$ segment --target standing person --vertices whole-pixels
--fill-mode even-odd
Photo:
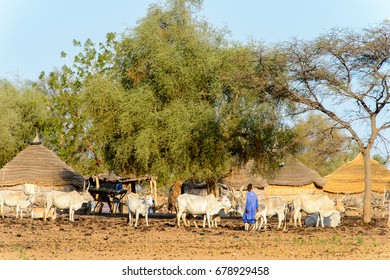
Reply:
[[[242,219],[244,221],[245,225],[245,230],[249,230],[250,225],[254,225],[256,212],[258,211],[258,199],[256,194],[252,191],[253,187],[252,184],[248,184],[247,189],[247,195],[246,199],[245,210]]]

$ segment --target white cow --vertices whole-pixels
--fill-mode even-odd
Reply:
[[[185,213],[189,213],[195,216],[198,215],[205,215],[208,223],[209,228],[211,228],[211,222],[212,216],[217,214],[221,209],[226,208],[231,208],[232,206],[230,200],[225,196],[217,198],[212,194],[205,196],[200,196],[188,194],[183,194],[177,197],[177,207],[178,211],[177,216],[177,224],[180,228],[180,220],[184,212]],[[183,216],[183,221],[186,227],[185,215]],[[205,220],[204,225],[205,227]]]
[[[284,224],[284,229],[286,226],[285,219],[287,208],[287,202],[284,198],[277,196],[271,196],[269,197],[265,197],[259,198],[259,205],[262,204],[266,206],[266,217],[270,218],[275,215],[279,216],[278,217],[278,229],[280,229],[282,225],[283,222]],[[266,225],[267,223],[265,221],[265,225],[264,229],[266,229]],[[261,224],[260,226],[259,230],[261,228]]]
[[[210,222],[211,228],[217,228],[218,226],[218,221],[220,221],[220,217],[221,211],[228,209],[230,208],[228,208],[222,209],[218,203],[214,208],[210,210]],[[185,225],[188,226],[190,225],[187,220],[187,217],[185,211],[182,215],[182,218]],[[205,228],[207,219],[206,215],[203,215],[203,228]],[[198,226],[195,219],[198,215],[193,215],[192,213],[193,219],[194,217],[193,221],[196,228],[198,228]],[[226,215],[226,210],[225,213]]]
[[[261,230],[261,228],[264,222],[264,230],[266,229],[267,223],[267,206],[268,205],[259,203],[258,208],[258,210],[255,215],[255,224],[254,229]],[[260,223],[259,225],[259,221],[260,219]]]
[[[257,214],[256,212],[255,219],[256,223],[254,228],[260,230],[264,221],[264,230],[267,226],[267,218],[271,218],[272,216],[277,215],[278,217],[278,228],[279,230],[284,222],[284,230],[286,227],[285,219],[287,210],[287,201],[283,198],[279,196],[271,196],[265,197],[261,195],[257,195],[258,199],[259,208]],[[237,204],[238,206],[236,211],[242,216],[244,211],[246,198],[243,192],[243,187],[240,188],[240,194],[237,199],[238,203]],[[258,221],[261,217],[261,222],[258,226]]]
[[[88,191],[89,187],[85,191],[81,192],[73,191],[69,192],[59,191],[53,190],[45,194],[45,205],[46,207],[45,214],[43,218],[44,222],[48,216],[48,213],[51,207],[53,206],[60,209],[69,209],[69,220],[74,222],[74,212],[81,208],[83,203],[85,203],[95,200]]]
[[[23,191],[17,190],[1,190],[0,193],[0,209],[2,217],[3,219],[4,217],[4,213],[3,209],[4,205],[5,205],[9,207],[15,207],[16,213],[16,218],[18,217],[19,209],[21,212],[21,219],[23,215],[22,210],[27,208],[27,207],[35,202],[35,195],[33,194],[27,194]]]
[[[32,219],[36,219],[43,218],[45,213],[45,208],[37,207],[33,207],[31,211],[31,217]],[[54,221],[56,218],[56,208],[52,208],[48,211],[47,216],[47,218],[51,218]]]
[[[29,206],[34,204],[35,202],[35,195],[31,195],[27,200],[23,201],[18,201],[18,202],[15,208],[16,212],[16,219],[18,216],[20,210],[20,217],[22,220],[23,216],[23,210],[26,210]]]
[[[301,194],[293,197],[294,217],[294,226],[297,227],[296,221],[298,220],[300,226],[302,226],[301,219],[301,210],[308,214],[313,214],[318,213],[319,215],[317,222],[317,226],[319,225],[319,221],[321,221],[321,226],[324,227],[324,220],[323,222],[324,217],[330,216],[336,211],[345,212],[345,208],[341,201],[337,200],[335,201],[331,199],[325,194],[312,194],[314,195],[306,194]]]
[[[146,195],[145,197],[141,197],[137,194],[135,193],[131,193],[127,196],[127,200],[126,202],[128,209],[128,222],[131,226],[132,224],[132,215],[135,214],[135,222],[134,227],[137,227],[139,218],[139,214],[141,214],[145,217],[146,225],[149,226],[148,221],[148,216],[149,208],[153,206],[153,199],[151,195]]]

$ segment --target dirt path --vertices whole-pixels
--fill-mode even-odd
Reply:
[[[77,215],[74,223],[69,222],[67,215],[62,215],[56,222],[26,219],[16,221],[13,216],[0,219],[0,259],[5,260],[118,260],[140,259],[155,260],[220,260],[224,259],[239,260],[251,259],[294,260],[336,260],[340,259],[349,260],[390,260],[390,253],[389,230],[386,225],[387,219],[374,219],[370,225],[363,225],[360,217],[346,217],[340,227],[334,228],[303,228],[295,229],[290,224],[285,232],[276,230],[277,221],[271,219],[269,228],[265,231],[244,231],[242,221],[237,218],[222,218],[221,227],[214,229],[176,227],[172,216],[164,216],[150,218],[150,226],[146,228],[144,218],[138,228],[134,228],[127,225],[125,216],[116,217],[106,216],[91,216]]]

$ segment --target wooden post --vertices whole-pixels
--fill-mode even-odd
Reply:
[[[155,180],[154,179],[150,179],[150,184],[151,194],[154,199],[155,206],[157,206],[158,202],[157,191],[157,185]]]
[[[96,189],[99,189],[100,186],[98,176],[94,177],[96,178]]]

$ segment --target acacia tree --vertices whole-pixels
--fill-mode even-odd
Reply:
[[[221,175],[227,172],[233,161],[242,163],[250,159],[261,159],[261,163],[270,162],[281,154],[293,135],[281,122],[278,113],[278,103],[266,92],[263,71],[258,67],[257,58],[258,54],[254,46],[245,46],[230,44],[225,38],[225,30],[215,30],[203,21],[198,21],[194,15],[199,8],[202,1],[193,1],[171,0],[165,6],[152,5],[136,27],[124,33],[115,50],[115,62],[112,70],[115,75],[105,76],[97,76],[88,83],[84,93],[89,105],[86,109],[92,121],[92,130],[96,128],[96,141],[104,152],[105,161],[110,169],[128,173],[147,173],[156,175],[165,182],[174,176],[215,182]]]
[[[334,122],[329,119],[326,116],[310,112],[295,122],[294,129],[296,133],[296,140],[299,145],[297,154],[297,158],[309,167],[317,171],[321,176],[325,176],[332,172],[343,163],[354,158],[357,152],[354,148],[351,138],[341,131],[334,128]]]
[[[2,166],[10,160],[31,141],[32,141],[35,133],[35,129],[39,130],[44,126],[46,117],[48,113],[47,107],[48,101],[46,97],[41,93],[26,85],[27,86],[18,87],[5,80],[0,80],[0,124],[1,128],[0,133],[0,166]]]
[[[59,69],[48,73],[42,72],[38,81],[34,86],[48,96],[50,111],[47,117],[46,125],[43,128],[42,132],[45,144],[56,152],[56,154],[79,171],[88,174],[94,174],[102,171],[105,169],[102,157],[102,152],[96,144],[95,136],[91,127],[91,121],[85,113],[85,107],[90,106],[89,100],[84,100],[81,94],[86,87],[89,81],[97,75],[108,76],[111,70],[112,64],[113,48],[115,41],[115,33],[107,33],[105,43],[95,44],[88,38],[83,45],[79,40],[73,40],[74,47],[81,48],[80,54],[75,55],[72,66],[64,65]],[[66,53],[62,51],[61,56],[66,57]]]
[[[389,82],[390,68],[390,22],[386,21],[377,26],[358,32],[347,29],[335,29],[313,41],[305,42],[295,40],[283,48],[287,64],[288,79],[282,93],[292,100],[312,110],[316,110],[325,114],[340,127],[346,130],[356,142],[364,159],[365,187],[363,220],[367,224],[371,219],[371,151],[375,144],[381,143],[385,147],[389,143],[384,133],[390,126]]]

